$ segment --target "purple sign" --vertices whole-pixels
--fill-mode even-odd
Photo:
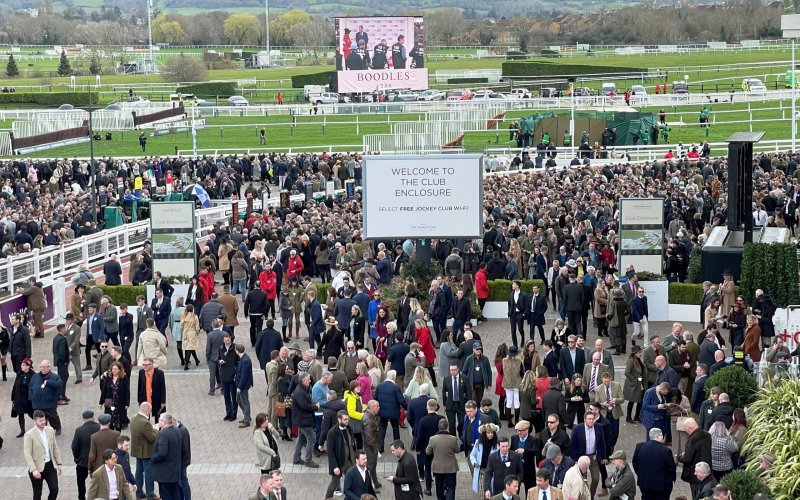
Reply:
[[[17,314],[25,314],[28,310],[26,297],[21,295],[17,294],[0,302],[0,317],[4,326],[10,331],[11,329],[11,316]],[[43,290],[47,306],[42,319],[46,322],[54,317],[55,313],[53,297],[53,284],[44,287]]]

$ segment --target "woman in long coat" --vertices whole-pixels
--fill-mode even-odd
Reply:
[[[183,339],[182,343],[184,364],[184,370],[188,370],[190,363],[190,357],[194,357],[196,366],[199,366],[199,360],[197,355],[197,351],[200,347],[199,338],[199,330],[200,332],[199,319],[195,313],[195,309],[192,304],[186,305],[180,322]]]
[[[624,382],[623,391],[624,399],[628,401],[626,422],[631,423],[640,420],[641,407],[643,398],[644,382],[644,366],[641,360],[641,354],[642,350],[640,346],[633,346],[630,356],[627,361],[624,373],[625,378]],[[635,414],[633,412],[634,405],[636,405]]]
[[[616,348],[615,356],[626,352],[627,322],[630,314],[623,290],[618,288],[611,291],[612,302],[609,305],[607,314],[609,331],[612,347]]]

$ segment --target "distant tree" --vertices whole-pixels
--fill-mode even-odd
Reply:
[[[528,51],[527,37],[525,36],[521,36],[519,40],[519,50],[524,53],[527,53]]]
[[[224,22],[223,30],[226,41],[230,44],[237,45],[252,45],[256,41],[259,28],[259,24],[257,18],[251,14],[242,13],[230,15]]]
[[[153,43],[165,43],[173,45],[180,45],[186,43],[188,37],[186,32],[180,22],[170,17],[166,14],[162,13],[152,21]]]
[[[57,71],[58,76],[69,76],[72,71],[69,61],[66,55],[65,51],[62,50]]]
[[[299,9],[294,9],[271,19],[270,24],[270,41],[273,46],[287,46],[294,45],[298,30],[309,22],[310,18],[309,14]]]
[[[161,69],[162,78],[169,82],[199,82],[205,80],[207,74],[207,70],[205,64],[201,60],[180,54],[182,55],[171,57],[165,60]]]
[[[481,30],[478,35],[479,42],[483,46],[490,46],[494,39],[495,35],[492,31],[486,30]]]
[[[91,60],[89,68],[89,72],[94,75],[102,74],[101,62],[99,57],[97,54],[93,54]]]
[[[295,45],[304,49],[312,56],[315,64],[320,64],[320,55],[324,52],[324,48],[330,45],[331,39],[333,36],[333,32],[331,24],[321,17],[313,17],[311,20],[295,32],[294,39]]]
[[[12,53],[9,58],[6,68],[6,74],[10,77],[14,77],[19,75],[19,71],[14,57]]]

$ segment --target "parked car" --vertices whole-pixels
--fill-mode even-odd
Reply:
[[[243,96],[239,95],[235,95],[227,98],[228,105],[235,106],[249,106],[250,104],[248,100]]]
[[[688,85],[685,81],[682,80],[678,81],[674,81],[672,84],[672,94],[687,94],[689,93],[688,89]]]
[[[574,89],[573,94],[576,97],[590,97],[595,95],[594,91],[590,88],[586,87],[578,87]]]
[[[766,86],[760,79],[750,78],[745,78],[742,82],[742,90],[755,94],[766,94],[767,90]]]
[[[368,93],[353,93],[350,98],[350,102],[357,103],[374,103],[375,99],[372,94]]]
[[[529,89],[518,87],[520,88],[515,88],[510,91],[509,94],[511,96],[518,99],[528,99],[532,97],[532,95]]]
[[[644,97],[648,95],[646,88],[642,85],[632,85],[631,88],[631,95],[633,96],[640,97]]]
[[[562,96],[562,92],[554,87],[541,87],[539,93],[539,97],[544,98],[557,98]]]
[[[427,101],[444,100],[446,96],[445,92],[434,89],[428,89],[418,94],[418,101]]]
[[[605,96],[609,96],[618,94],[617,93],[617,89],[615,83],[611,82],[604,82],[601,86],[601,94]]]
[[[309,96],[311,101],[317,104],[335,104],[341,102],[349,102],[349,98],[345,96],[340,96],[340,94],[333,92],[323,92],[318,94]]]
[[[473,92],[468,89],[462,89],[449,92],[447,96],[447,100],[453,101],[454,100],[458,101],[463,100],[471,100],[474,96]]]
[[[391,101],[396,102],[400,101],[404,102],[417,101],[419,94],[415,92],[409,90],[409,91],[404,90],[397,93],[391,98]]]

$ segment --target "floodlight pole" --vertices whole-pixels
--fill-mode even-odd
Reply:
[[[93,113],[92,91],[90,87],[88,95],[89,109],[89,124],[90,154],[90,173],[92,185],[92,197],[91,201],[92,213],[92,220],[96,223],[98,219],[97,214],[97,201],[98,193],[96,183],[96,174],[93,143],[94,142],[93,125],[92,117]]]
[[[148,34],[148,42],[149,56],[148,73],[155,73],[155,65],[153,49],[152,21],[152,8],[153,10],[152,0],[147,0],[147,12]]]
[[[265,41],[267,56],[267,61],[269,66],[271,66],[270,47],[270,42],[269,37],[270,39],[269,16],[269,0],[265,0]]]

